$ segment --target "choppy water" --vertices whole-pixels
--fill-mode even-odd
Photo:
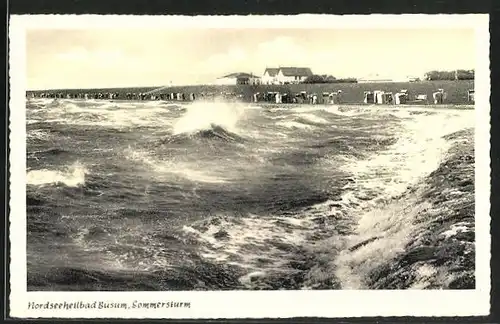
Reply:
[[[159,102],[120,102],[35,99],[27,103],[27,157],[28,287],[32,290],[125,290],[256,289],[359,288],[359,280],[367,269],[344,269],[351,255],[344,242],[356,242],[381,233],[376,211],[371,217],[359,217],[377,209],[378,204],[401,193],[437,168],[451,144],[442,136],[474,125],[474,111],[322,106],[262,106],[243,104],[210,103],[174,104]],[[316,243],[332,240],[327,259],[333,264],[332,273],[326,274],[317,271],[322,256],[310,252]],[[398,238],[409,234],[404,214],[399,218],[384,218],[384,222],[399,223],[390,231],[399,231],[385,248],[389,251],[400,249]],[[368,252],[359,257],[390,262],[391,253]],[[326,286],[313,286],[320,276],[330,277]]]

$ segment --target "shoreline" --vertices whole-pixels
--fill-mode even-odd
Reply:
[[[257,105],[265,107],[285,107],[289,108],[310,106],[311,107],[334,107],[359,108],[401,108],[406,109],[410,108],[425,109],[446,109],[469,110],[475,110],[475,104],[449,104],[445,103],[441,104],[378,104],[352,103],[328,104],[320,104],[298,103],[281,103],[279,104],[271,102],[255,102],[233,101],[226,101],[229,103],[252,105]],[[138,100],[116,99],[102,99],[58,98],[57,100],[72,101],[90,101],[97,102],[101,101],[114,102],[126,102],[137,103],[156,102],[164,104],[186,104],[208,102],[218,102],[216,101],[205,101],[201,100],[189,101],[159,100]],[[56,100],[55,98],[28,98],[27,103],[31,100],[48,99]]]
[[[67,97],[68,95],[73,98],[88,93],[90,97],[100,94],[108,98],[113,95],[124,99],[132,99],[140,94],[147,96],[151,98],[164,95],[164,99],[171,100],[175,98],[165,97],[169,94],[184,94],[185,99],[190,99],[191,94],[195,94],[195,100],[204,97],[211,99],[222,97],[239,100],[246,102],[253,102],[255,94],[276,93],[286,94],[291,97],[304,92],[308,95],[317,95],[319,103],[324,100],[324,94],[341,93],[341,97],[335,97],[343,104],[358,104],[363,102],[367,91],[383,91],[394,95],[404,90],[408,95],[406,103],[418,103],[417,97],[426,97],[422,103],[429,104],[433,103],[433,93],[442,88],[447,95],[443,103],[452,104],[470,104],[474,102],[469,99],[468,91],[475,88],[475,80],[443,80],[441,81],[397,82],[344,83],[332,83],[310,84],[306,83],[275,85],[270,84],[248,85],[216,85],[212,84],[198,85],[182,85],[160,86],[105,88],[68,89],[27,90],[25,95],[38,97],[42,95]],[[127,95],[133,96],[128,98]]]

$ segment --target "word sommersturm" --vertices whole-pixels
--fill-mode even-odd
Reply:
[[[146,308],[156,309],[159,308],[190,308],[191,304],[188,302],[175,302],[171,301],[167,302],[140,302],[136,300],[131,303],[105,302],[101,301],[89,302],[66,302],[66,301],[58,303],[56,302],[48,302],[42,303],[28,302],[28,309],[34,309],[38,310],[43,309],[48,309],[52,310],[57,309],[65,310],[80,309],[123,309]]]

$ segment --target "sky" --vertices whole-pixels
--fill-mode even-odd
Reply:
[[[266,67],[291,66],[311,68],[314,74],[329,74],[338,78],[347,77],[361,78],[376,74],[386,77],[422,76],[427,71],[436,70],[473,69],[476,61],[474,29],[254,29],[205,29],[148,30],[103,29],[71,30],[36,29],[27,31],[26,39],[27,61],[27,89],[90,88],[179,85],[213,83],[216,78],[235,72],[244,72],[262,75]]]

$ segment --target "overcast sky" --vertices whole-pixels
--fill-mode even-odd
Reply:
[[[474,31],[470,29],[381,29],[377,30],[315,29],[302,29],[218,29],[154,30],[31,30],[27,32],[27,81],[29,89],[147,86],[159,86],[171,84],[193,84],[212,83],[215,78],[233,72],[250,72],[261,76],[266,67],[289,66],[310,67],[315,74],[330,74],[336,77],[363,77],[376,73],[390,77],[399,77],[409,75],[421,76],[427,71],[435,69],[450,70],[459,68],[472,69],[475,63],[475,48]]]

